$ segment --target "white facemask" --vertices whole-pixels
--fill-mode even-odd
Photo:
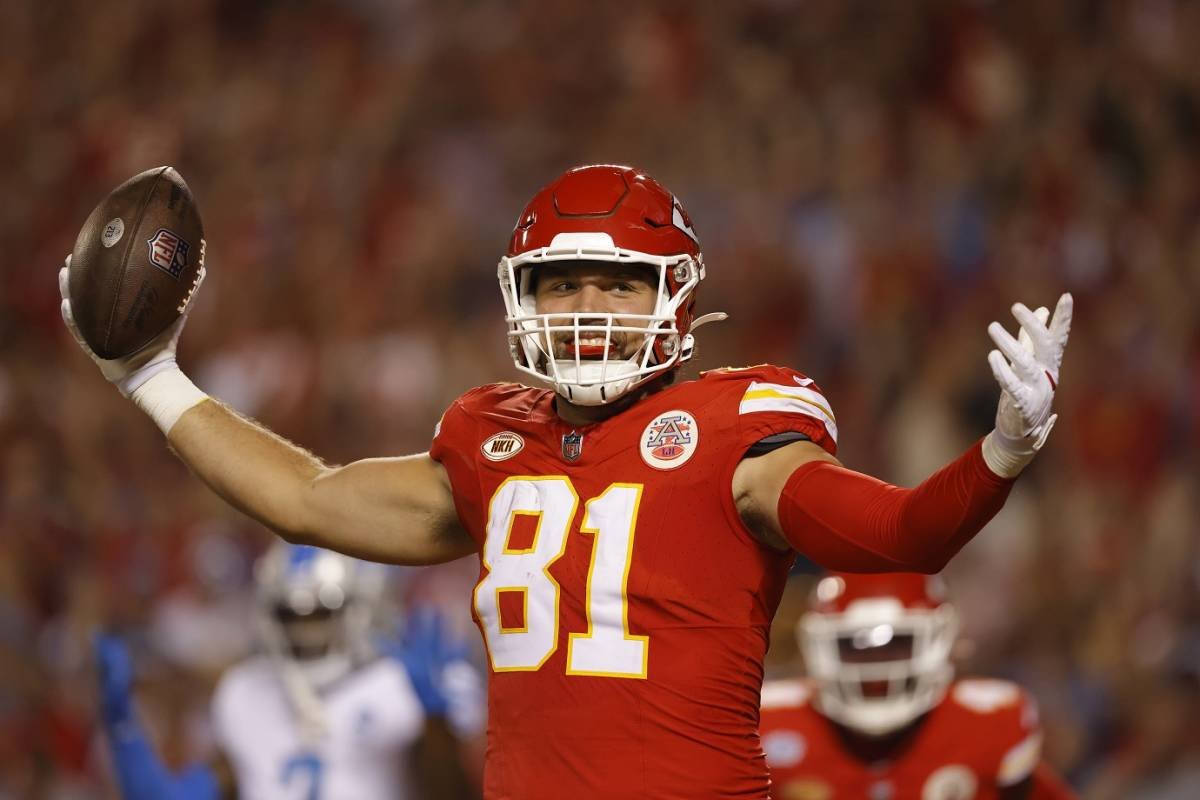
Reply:
[[[690,358],[695,344],[690,332],[680,333],[676,313],[685,305],[704,274],[703,262],[686,255],[658,256],[617,248],[607,233],[566,233],[555,236],[551,246],[499,261],[498,275],[506,306],[510,347],[517,369],[545,383],[570,402],[579,405],[599,405],[612,402],[638,386]],[[600,313],[537,314],[531,276],[533,266],[557,261],[597,261],[651,266],[657,273],[657,295],[653,312],[645,315]],[[614,333],[640,344],[627,358],[609,358]],[[572,338],[574,358],[555,358],[555,341],[565,334]],[[582,359],[580,345],[587,341],[600,342],[605,349],[602,359]],[[692,329],[725,315],[716,313],[692,322]],[[669,294],[668,272],[680,289]]]

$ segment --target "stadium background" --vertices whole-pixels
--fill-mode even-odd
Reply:
[[[200,386],[333,462],[425,449],[438,414],[464,388],[510,377],[494,266],[524,200],[566,166],[599,160],[639,164],[682,197],[700,233],[710,271],[699,305],[733,317],[700,333],[699,367],[777,361],[816,376],[837,411],[845,463],[911,485],[989,429],[996,397],[984,328],[1016,299],[1051,305],[1062,289],[1075,293],[1077,317],[1063,372],[1059,428],[1000,516],[948,570],[970,637],[963,668],[1022,680],[1043,705],[1049,759],[1091,798],[1195,798],[1200,775],[1200,575],[1197,440],[1200,435],[1200,4],[1167,0],[1010,0],[1006,2],[755,0],[734,3],[324,2],[5,0],[0,7],[0,533],[0,798],[102,798],[104,760],[97,755],[87,633],[102,620],[136,637],[147,675],[142,699],[168,758],[178,764],[205,748],[205,694],[217,671],[247,647],[248,563],[270,537],[219,503],[167,452],[157,430],[103,381],[60,324],[54,274],[88,211],[117,182],[152,165],[175,164],[191,183],[206,222],[210,273],[181,345],[181,362]],[[470,563],[408,575],[402,593],[450,604],[464,626]],[[785,630],[772,654],[771,672],[787,671],[795,651]],[[793,619],[807,577],[799,574],[782,615]]]

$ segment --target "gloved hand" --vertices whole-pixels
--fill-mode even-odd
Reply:
[[[128,800],[215,800],[229,794],[222,791],[221,784],[213,770],[202,764],[193,765],[178,775],[173,775],[161,761],[142,729],[135,712],[132,694],[134,675],[133,663],[128,648],[119,637],[101,632],[93,636],[93,650],[99,678],[101,723],[113,758],[116,777],[122,796]]]
[[[467,654],[466,644],[463,640],[452,637],[447,630],[444,620],[438,612],[427,608],[417,608],[408,615],[399,649],[393,654],[405,665],[415,691],[427,715],[433,717],[445,717],[450,709],[450,702],[446,682],[448,669],[458,662],[465,662]]]
[[[990,469],[1001,477],[1015,477],[1042,447],[1057,419],[1051,408],[1058,383],[1061,364],[1070,329],[1073,306],[1072,295],[1065,293],[1059,299],[1052,320],[1048,310],[1043,307],[1031,312],[1024,304],[1016,303],[1011,310],[1020,325],[1019,337],[1015,339],[996,321],[989,325],[988,332],[999,349],[990,351],[988,358],[993,373],[1002,390],[997,412],[995,429],[983,441],[983,456]]]
[[[132,720],[134,715],[132,692],[134,673],[133,665],[128,648],[120,638],[106,633],[96,633],[93,638],[93,648],[99,679],[101,719],[107,727],[117,726]]]
[[[66,325],[81,348],[99,367],[104,377],[116,386],[124,396],[130,397],[135,390],[156,374],[176,366],[175,354],[178,341],[197,294],[206,274],[203,262],[180,317],[170,326],[140,350],[126,357],[108,360],[99,358],[88,345],[81,335],[75,322],[70,303],[68,286],[71,255],[68,254],[58,274],[61,302],[61,312]]]

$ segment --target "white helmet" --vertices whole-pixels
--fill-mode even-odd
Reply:
[[[910,573],[863,575],[840,573],[821,578],[816,587],[810,609],[802,618],[796,630],[809,674],[817,685],[816,707],[827,717],[851,729],[870,736],[883,736],[903,728],[941,702],[955,672],[949,656],[959,628],[956,610],[946,601],[943,582],[937,577]]]
[[[366,563],[334,552],[310,546],[294,545],[279,541],[255,565],[257,617],[264,648],[280,668],[292,700],[317,728],[321,726],[320,711],[314,706],[319,692],[374,656],[370,634],[384,594],[384,570],[378,565]]]

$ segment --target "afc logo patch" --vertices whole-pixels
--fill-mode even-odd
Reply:
[[[688,461],[696,450],[698,443],[698,427],[694,417],[687,412],[679,410],[671,410],[660,415],[650,422],[644,430],[639,444],[642,458],[647,465],[660,470],[670,470],[680,467]]]
[[[173,232],[161,227],[147,242],[149,249],[149,262],[178,280],[186,264],[191,247],[189,243]]]

